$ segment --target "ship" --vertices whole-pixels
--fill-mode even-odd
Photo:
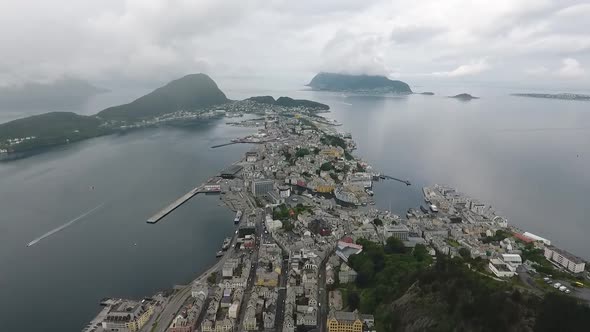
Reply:
[[[242,215],[242,211],[238,210],[236,214],[234,219],[234,223],[237,224],[240,222]]]
[[[227,237],[229,238],[225,238],[222,246],[222,250],[224,251],[229,249],[231,242],[231,238]]]
[[[219,251],[216,253],[216,257],[218,257],[218,258],[223,256],[224,254],[224,252],[223,251]]]

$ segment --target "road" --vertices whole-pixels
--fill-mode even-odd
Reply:
[[[230,256],[226,253],[216,264],[212,266],[198,277],[171,296],[159,316],[155,321],[157,325],[153,332],[165,332],[181,308],[191,295],[191,287],[194,282],[199,282],[206,281],[207,277],[213,272],[218,270],[222,267],[226,260]],[[142,330],[143,331],[150,331],[154,323],[151,324],[146,324]],[[232,246],[236,241],[235,235],[232,239]]]

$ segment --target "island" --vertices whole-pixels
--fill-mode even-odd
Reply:
[[[0,124],[0,154],[7,154],[40,151],[44,148],[71,143],[94,137],[147,127],[162,125],[176,125],[189,124],[193,121],[213,118],[241,116],[246,111],[264,114],[264,105],[271,105],[290,110],[300,110],[308,114],[325,112],[329,109],[328,105],[306,100],[293,99],[288,97],[280,97],[276,100],[272,97],[254,97],[239,101],[229,100],[210,77],[204,74],[190,74],[169,83],[127,104],[110,107],[94,115],[86,116],[68,112],[51,112],[20,119]]]
[[[552,94],[542,93],[516,93],[510,95],[514,96],[523,97],[542,98],[551,99],[568,100],[585,101],[590,101],[590,95],[579,94],[565,93]]]
[[[72,110],[80,106],[91,97],[97,94],[108,92],[109,90],[94,86],[83,80],[68,78],[62,78],[50,83],[27,82],[23,84],[3,87],[0,87],[0,108],[5,109],[15,109],[19,110],[36,109],[65,110]]]
[[[476,97],[471,95],[467,93],[463,93],[453,96],[448,97],[458,99],[464,101],[468,101],[474,99],[479,99],[479,97]]]
[[[436,94],[433,92],[422,92],[418,94],[424,95],[428,95],[430,96]]]
[[[411,94],[412,90],[407,83],[397,80],[391,80],[384,76],[359,75],[355,75],[335,73],[327,73],[323,72],[317,74],[310,82],[307,86],[311,87],[313,90],[326,91],[348,92],[359,93],[383,93],[406,94]]]

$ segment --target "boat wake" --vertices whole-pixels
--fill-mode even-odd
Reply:
[[[48,232],[28,243],[27,246],[28,247],[32,246],[36,244],[40,241],[70,226],[81,219],[89,215],[103,206],[104,206],[104,202],[99,205],[84,213],[75,218],[60,226]]]

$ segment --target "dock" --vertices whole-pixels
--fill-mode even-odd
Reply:
[[[230,143],[225,143],[217,145],[211,146],[212,150],[213,149],[217,148],[231,145],[240,143],[238,142],[228,142]]]
[[[147,220],[147,223],[155,224],[156,223],[181,205],[196,195],[205,188],[202,186],[198,186],[182,196],[163,209],[158,212]]]
[[[381,178],[386,179],[394,180],[405,184],[408,186],[412,185],[411,184],[409,180],[404,180],[396,178],[391,176],[385,175],[381,175]]]

